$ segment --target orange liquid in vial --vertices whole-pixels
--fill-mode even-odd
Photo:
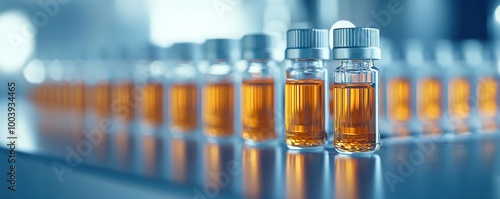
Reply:
[[[181,132],[187,132],[195,130],[198,126],[198,88],[196,83],[178,83],[171,86],[169,92],[170,99],[169,108],[169,115],[172,128],[176,131]]]
[[[452,123],[456,126],[455,131],[462,132],[467,132],[468,128],[466,120],[470,113],[469,106],[469,101],[471,94],[470,86],[469,82],[466,78],[460,77],[454,79],[450,81],[449,85],[448,98],[449,98],[448,102],[449,104],[448,109],[448,113],[452,119]]]
[[[115,84],[114,95],[114,99],[117,103],[112,105],[116,108],[116,111],[118,119],[124,122],[128,122],[133,120],[135,117],[135,99],[134,95],[135,87],[133,83],[128,81],[127,82],[123,82],[116,85]]]
[[[478,96],[478,109],[481,116],[491,117],[496,115],[497,113],[497,100],[498,90],[497,92],[498,87],[497,82],[494,78],[490,77],[488,77],[479,81],[477,94]]]
[[[324,80],[309,79],[307,80],[287,80],[285,88],[285,119],[286,139],[287,145],[295,147],[308,147],[323,146],[326,136],[324,116],[325,112],[325,105]]]
[[[94,86],[93,94],[94,96],[94,111],[96,112],[97,116],[101,118],[110,116],[111,102],[111,85],[107,82],[100,82]]]
[[[330,118],[332,119],[334,116],[334,108],[335,98],[334,91],[334,87],[332,84],[329,88],[329,93],[330,97],[329,102],[329,108]]]
[[[143,88],[142,94],[142,98],[143,102],[142,103],[143,121],[147,124],[154,126],[158,126],[162,125],[164,120],[163,113],[163,95],[164,97],[163,85],[160,83],[147,83]]]
[[[450,81],[449,86],[449,90],[448,94],[449,98],[449,115],[461,118],[466,118],[469,114],[469,106],[470,88],[469,81],[465,78],[457,78]]]
[[[498,101],[498,90],[497,80],[492,77],[487,77],[480,80],[478,86],[477,94],[478,102],[478,110],[481,117],[483,118],[481,128],[488,130],[493,130],[497,128],[495,117],[497,113],[498,109],[497,105]]]
[[[205,125],[204,128],[204,133],[209,136],[220,137],[234,135],[234,122],[235,91],[234,84],[231,82],[220,82],[218,83],[210,83],[205,85],[203,95],[203,120]]]
[[[247,80],[243,81],[242,92],[242,123],[243,127],[242,136],[245,139],[256,141],[265,141],[276,137],[275,128],[275,109],[274,105],[275,101],[274,91],[274,79],[254,79],[252,80]]]
[[[62,104],[63,108],[67,110],[68,109],[71,107],[71,96],[72,90],[71,92],[72,87],[70,83],[68,82],[64,82],[62,85]]]
[[[426,121],[434,121],[440,118],[441,112],[441,95],[442,89],[439,80],[432,78],[425,78],[419,82],[417,99],[418,115],[421,120]]]
[[[72,90],[72,106],[77,112],[78,113],[83,113],[85,110],[85,86],[84,82],[80,81],[79,81],[72,85],[73,89]]]
[[[411,88],[409,80],[402,78],[393,78],[388,81],[386,90],[388,98],[387,99],[387,114],[389,119],[393,121],[401,122],[405,122],[410,120],[411,114],[411,99],[412,97],[411,92]]]
[[[366,152],[375,150],[377,146],[376,99],[376,91],[374,83],[334,83],[334,88],[336,99],[335,105],[334,128],[334,145],[337,150],[348,152]]]

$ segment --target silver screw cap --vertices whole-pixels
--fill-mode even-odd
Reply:
[[[333,30],[333,41],[332,58],[337,60],[348,59],[381,59],[380,41],[380,34],[378,29],[372,28],[340,28]]]
[[[202,56],[202,52],[201,45],[199,44],[185,42],[187,43],[176,43],[171,47],[172,59],[174,60],[195,61],[201,60]]]
[[[253,34],[249,35],[245,35],[241,40],[242,54],[242,58],[247,60],[258,59],[273,59],[274,57],[275,51],[278,45],[278,40],[277,36],[265,34]]]
[[[328,38],[328,30],[324,29],[292,29],[287,31],[287,47],[285,53],[286,59],[329,59],[330,55],[329,45]]]
[[[205,55],[207,60],[211,61],[216,60],[221,60],[234,61],[239,59],[240,57],[240,51],[239,42],[238,40],[230,39],[210,39],[205,42],[204,47]]]

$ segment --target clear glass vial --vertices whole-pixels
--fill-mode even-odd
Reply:
[[[138,98],[137,102],[139,106],[138,105],[137,117],[139,118],[141,125],[141,131],[146,134],[152,133],[154,130],[161,129],[166,126],[166,121],[164,115],[166,115],[167,107],[164,101],[168,97],[164,91],[168,84],[169,74],[165,61],[170,57],[170,49],[155,49],[157,55],[147,57],[136,64],[135,75],[138,80],[138,84],[136,88],[136,93],[134,96]]]
[[[379,46],[379,30],[371,28],[340,28],[333,31],[333,40],[332,58],[336,60],[340,60],[340,66],[335,69],[334,74],[334,90],[335,94],[334,111],[334,149],[340,153],[349,154],[372,153],[379,149],[379,127],[378,123],[379,87],[379,71],[374,65],[374,60],[380,59],[381,53]]]
[[[201,45],[193,43],[177,43],[172,46],[172,77],[170,81],[168,92],[169,99],[168,100],[168,114],[170,131],[175,135],[185,135],[192,134],[198,130],[200,121],[199,112],[200,81],[199,80],[199,64],[202,57],[202,50]]]
[[[208,69],[204,75],[202,97],[202,112],[203,130],[204,134],[210,138],[220,137],[229,137],[233,136],[236,129],[235,121],[239,121],[236,118],[236,87],[237,78],[235,71],[236,71],[236,62],[240,57],[239,41],[231,39],[208,39],[204,45],[206,58],[209,62]]]
[[[470,124],[472,120],[471,115],[472,111],[470,105],[472,98],[471,78],[469,77],[469,73],[462,63],[459,62],[456,57],[456,53],[453,45],[450,41],[443,40],[435,42],[435,60],[441,72],[441,77],[443,80],[443,96],[444,100],[443,105],[444,113],[443,132],[465,133],[470,131]]]
[[[328,29],[292,29],[287,32],[287,48],[285,52],[285,57],[293,62],[286,68],[285,103],[285,120],[286,142],[289,149],[319,149],[323,148],[326,140],[325,120],[328,116],[325,110],[328,110],[326,101],[326,97],[328,92],[327,86],[327,72],[322,61],[329,59]]]
[[[247,144],[254,144],[263,143],[277,138],[277,121],[279,112],[278,109],[279,105],[277,100],[278,92],[277,94],[279,79],[279,69],[276,61],[274,61],[274,51],[277,46],[277,38],[273,36],[264,34],[253,34],[244,36],[241,41],[242,49],[242,58],[247,61],[247,67],[242,76],[243,80],[241,94],[241,112],[242,130],[241,135]]]

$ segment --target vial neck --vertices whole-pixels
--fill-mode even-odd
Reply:
[[[302,68],[319,68],[323,67],[323,61],[319,59],[294,59],[296,60],[292,60],[292,65],[293,67]]]
[[[372,60],[341,60],[341,64],[340,66],[347,69],[366,69],[374,66],[374,61]]]

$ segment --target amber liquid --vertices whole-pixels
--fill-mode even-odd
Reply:
[[[94,111],[96,112],[97,116],[101,118],[110,116],[111,98],[111,85],[107,82],[100,82],[94,86],[94,93],[93,91],[94,99]]]
[[[410,120],[411,116],[411,88],[409,80],[402,78],[395,78],[389,80],[387,84],[387,114],[389,119],[393,121],[402,122],[406,122]]]
[[[71,106],[75,109],[77,113],[82,114],[85,110],[85,86],[84,82],[80,81],[78,81],[72,85],[72,95],[71,100],[72,98],[72,104]]]
[[[457,78],[449,82],[449,94],[448,92],[449,100],[449,114],[452,116],[463,118],[467,117],[469,114],[469,103],[468,105],[470,94],[470,86],[468,80],[464,78]]]
[[[148,83],[143,87],[142,96],[142,103],[143,121],[147,124],[154,126],[158,126],[162,125],[164,120],[163,113],[163,85],[160,83]]]
[[[439,80],[432,78],[427,78],[419,81],[417,101],[418,112],[419,118],[425,121],[434,121],[438,119],[441,114],[441,95],[442,89]]]
[[[70,83],[69,82],[65,82],[61,85],[62,89],[62,105],[65,110],[67,110],[71,108],[71,98],[72,90],[71,92],[72,87]]]
[[[456,78],[451,80],[449,84],[448,97],[449,97],[448,102],[449,104],[448,109],[448,113],[451,119],[452,119],[452,123],[456,126],[455,130],[459,132],[464,132],[468,130],[466,119],[470,115],[469,105],[469,101],[471,94],[470,86],[469,81],[465,78]]]
[[[169,112],[170,122],[173,130],[177,132],[190,132],[194,130],[198,127],[198,88],[196,83],[179,83],[172,85],[169,91],[170,100],[169,107]]]
[[[117,116],[121,121],[128,122],[132,121],[135,117],[135,101],[134,94],[135,88],[133,83],[131,82],[122,82],[124,83],[117,84],[115,89],[114,90],[114,99],[117,103],[112,105],[116,108],[116,112]]]
[[[210,83],[205,85],[203,95],[203,109],[204,133],[209,136],[218,137],[230,136],[234,134],[234,117],[235,95],[235,90],[233,82],[221,82],[219,83]]]
[[[496,116],[498,108],[497,106],[498,98],[498,90],[497,80],[492,77],[487,77],[480,80],[478,86],[477,94],[478,98],[478,111],[482,119],[481,127],[484,129],[491,130],[496,128],[497,126],[494,116]]]
[[[272,139],[276,137],[275,128],[275,122],[274,115],[275,117],[274,106],[275,100],[274,91],[274,79],[254,79],[252,80],[247,80],[243,81],[242,92],[242,126],[243,124],[242,137],[245,139],[259,142]]]
[[[334,115],[334,108],[335,98],[334,91],[334,87],[332,84],[329,88],[329,97],[330,95],[329,103],[329,107],[330,119],[333,119]]]
[[[335,83],[334,88],[336,99],[335,106],[334,125],[335,129],[334,134],[334,145],[337,150],[347,152],[367,152],[376,150],[378,144],[377,141],[376,99],[377,95],[376,91],[375,84],[371,83],[349,83],[347,84]]]
[[[326,137],[324,118],[325,110],[325,101],[324,80],[308,79],[306,80],[287,80],[285,88],[285,118],[286,140],[288,146],[297,147],[311,147],[322,146]]]

